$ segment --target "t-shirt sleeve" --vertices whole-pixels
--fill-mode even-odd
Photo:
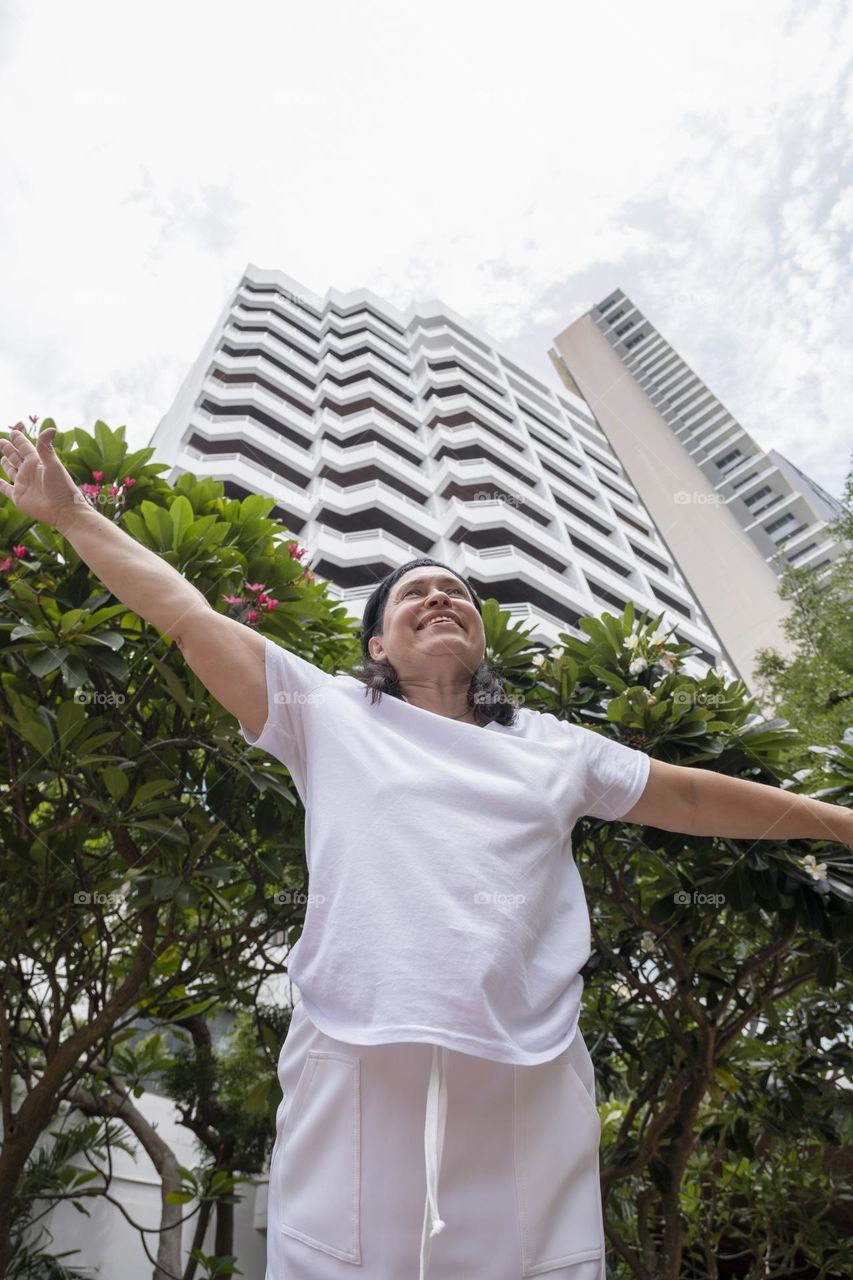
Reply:
[[[629,812],[641,797],[647,782],[651,766],[651,757],[645,753],[582,726],[576,726],[581,732],[584,786],[584,806],[581,813],[600,819],[619,819]]]
[[[291,769],[301,763],[304,751],[303,717],[307,708],[323,700],[323,687],[335,678],[312,663],[265,637],[265,667],[267,691],[267,719],[259,734],[254,736],[242,721],[238,720],[241,734],[249,745],[268,752]]]

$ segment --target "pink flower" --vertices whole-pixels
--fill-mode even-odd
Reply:
[[[27,548],[22,543],[17,545],[13,546],[13,554],[19,558],[23,558],[27,553]]]
[[[124,479],[124,484],[126,488],[132,487],[137,481],[132,477],[128,477]]]
[[[265,600],[265,606],[268,610],[272,610],[278,605],[279,601],[273,598],[267,597]]]
[[[289,553],[293,559],[300,560],[303,558],[306,553],[306,548],[298,548],[298,544],[295,542],[289,542],[287,545]]]
[[[34,416],[30,415],[29,420],[34,426],[39,420],[38,416]]]
[[[240,596],[230,596],[226,595],[222,597],[227,603],[236,604],[240,604],[244,603],[244,598]]]
[[[264,590],[265,584],[261,583],[252,584],[244,581],[244,586],[247,590],[256,592]]]
[[[114,484],[110,486],[109,492],[114,496],[120,492],[119,487]]]
[[[100,482],[103,478],[103,471],[93,471],[92,473],[94,480]]]
[[[258,612],[253,609],[248,611],[245,619],[249,622],[254,622],[258,616]]]
[[[302,577],[308,580],[314,580],[315,576],[314,572],[309,569],[303,571]]]
[[[0,571],[5,572],[11,568],[13,564],[13,558],[10,556],[0,561]]]

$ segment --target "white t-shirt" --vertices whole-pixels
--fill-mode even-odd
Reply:
[[[566,1048],[576,1032],[583,982],[579,972],[591,955],[590,923],[583,886],[572,854],[571,831],[580,815],[617,819],[631,809],[644,790],[651,764],[648,755],[547,713],[519,707],[517,725],[461,723],[385,694],[374,704],[365,685],[349,675],[331,675],[266,638],[268,719],[257,738],[240,722],[244,740],[286,764],[306,811],[305,834],[309,882],[304,930],[289,954],[288,969],[311,1019],[326,1035],[351,1043],[424,1042],[503,1062],[530,1065],[550,1060]]]

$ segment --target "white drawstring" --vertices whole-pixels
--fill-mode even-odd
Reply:
[[[426,1197],[421,1252],[420,1280],[425,1280],[429,1259],[431,1238],[441,1232],[446,1225],[439,1216],[437,1202],[437,1185],[443,1150],[447,1113],[446,1050],[443,1046],[433,1045],[433,1057],[427,1097],[425,1128]]]

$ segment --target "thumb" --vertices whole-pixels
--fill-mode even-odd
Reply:
[[[42,430],[38,437],[36,444],[39,449],[47,448],[51,452],[53,452],[53,439],[57,432],[57,427],[50,427]]]

